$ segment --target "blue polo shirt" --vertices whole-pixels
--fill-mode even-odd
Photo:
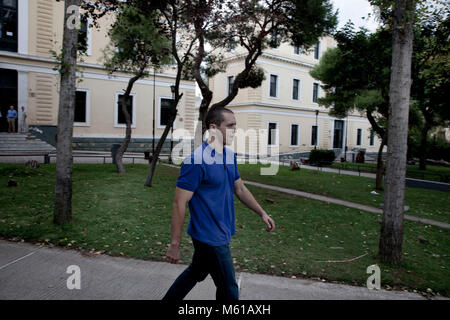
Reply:
[[[13,109],[14,110],[9,109],[7,114],[7,118],[17,118],[17,111]]]
[[[189,203],[190,220],[187,232],[190,236],[199,241],[214,246],[219,246],[228,244],[235,233],[234,188],[234,182],[240,178],[237,167],[236,157],[234,153],[231,149],[224,147],[224,153],[216,152],[206,141],[183,161],[176,186],[194,193]]]

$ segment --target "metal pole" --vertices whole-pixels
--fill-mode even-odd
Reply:
[[[171,128],[171,133],[170,150],[169,159],[169,163],[172,164],[172,160],[173,142],[173,128],[176,116],[175,114],[175,117],[172,123]],[[175,108],[175,91],[176,89],[174,85],[171,86],[172,98],[172,105],[171,112],[173,112]]]
[[[170,148],[169,163],[172,164],[172,159],[173,143],[173,125],[172,123],[171,132],[171,137]]]
[[[154,67],[153,82],[153,113],[152,132],[153,135],[152,140],[152,156],[154,156],[155,148],[155,83],[156,71]]]
[[[346,127],[345,136],[345,150],[344,155],[345,153],[344,157],[346,163],[347,160],[347,156],[346,158],[347,150],[347,144],[348,128],[348,112],[347,115]]]
[[[315,111],[316,115],[316,131],[315,144],[314,149],[318,148],[317,147],[318,133],[318,116],[319,110],[317,110]]]

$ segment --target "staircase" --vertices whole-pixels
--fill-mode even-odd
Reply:
[[[0,162],[7,162],[22,163],[32,159],[41,162],[43,159],[45,163],[48,159],[48,154],[56,150],[53,146],[43,141],[38,139],[30,134],[20,133],[10,133],[0,132]]]

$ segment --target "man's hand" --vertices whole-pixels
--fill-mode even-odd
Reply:
[[[166,256],[165,255],[165,260],[170,263],[175,264],[178,262],[180,253],[180,247],[175,245],[173,245],[171,244],[168,249]]]
[[[269,217],[270,216],[266,213],[265,212],[262,216],[263,223],[264,222],[267,226],[266,231],[268,232],[272,232],[275,228],[275,223],[273,219]]]

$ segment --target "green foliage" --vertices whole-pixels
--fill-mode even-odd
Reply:
[[[331,2],[327,0],[296,0],[291,1],[291,5],[287,4],[286,17],[287,22],[278,31],[281,36],[288,35],[293,45],[301,46],[306,49],[314,45],[323,34],[331,34],[334,30],[337,24],[337,12],[333,12],[333,7]]]
[[[289,42],[306,49],[317,43],[318,39],[325,34],[330,34],[334,29],[337,23],[337,15],[333,10],[330,0],[271,0],[267,1],[255,0],[242,0],[238,2],[214,0],[209,2],[199,1],[189,1],[187,4],[184,29],[190,34],[194,29],[200,38],[208,42],[211,48],[209,51],[196,57],[203,62],[201,69],[208,78],[225,71],[223,58],[219,55],[211,55],[216,49],[220,51],[224,49],[231,50],[239,44],[246,52],[242,55],[246,61],[244,69],[236,75],[236,84],[239,88],[256,87],[260,86],[265,77],[262,71],[255,67],[257,59],[267,47],[276,46],[281,42]],[[229,103],[228,96],[225,103]],[[235,89],[231,95],[236,94]]]
[[[170,46],[169,38],[164,33],[158,22],[158,16],[155,11],[145,12],[137,6],[124,4],[121,7],[120,13],[117,14],[117,19],[108,33],[111,41],[109,46],[105,51],[105,66],[112,72],[118,70],[137,73],[151,65],[158,67],[162,65],[171,63]]]
[[[334,161],[336,157],[334,152],[333,150],[319,149],[314,149],[310,151],[309,158],[309,163],[315,165],[331,165],[333,161]]]
[[[255,66],[253,66],[250,70],[246,78],[241,81],[240,81],[238,85],[240,89],[251,87],[252,88],[256,88],[260,86],[261,86],[262,82],[266,79],[265,74],[263,69]]]
[[[319,99],[319,103],[331,109],[330,114],[340,117],[346,116],[348,112],[356,108],[360,111],[368,110],[372,112],[376,111],[381,115],[387,116],[387,112],[389,100],[388,94],[389,90],[391,49],[390,32],[381,30],[374,34],[370,34],[364,29],[355,32],[352,24],[347,24],[344,28],[335,34],[338,46],[325,52],[319,64],[314,67],[310,74],[323,83],[323,88],[327,95]]]
[[[204,61],[206,65],[206,67],[202,68],[203,73],[209,78],[214,76],[219,73],[224,72],[225,72],[227,63],[224,60],[224,59],[223,55],[218,55],[210,54],[205,57]]]
[[[430,127],[441,125],[450,120],[450,107],[447,95],[450,89],[450,6],[445,10],[440,10],[416,23],[415,30],[414,49],[415,53],[413,57],[413,72],[412,97],[416,100],[418,108],[422,113],[426,123]]]

